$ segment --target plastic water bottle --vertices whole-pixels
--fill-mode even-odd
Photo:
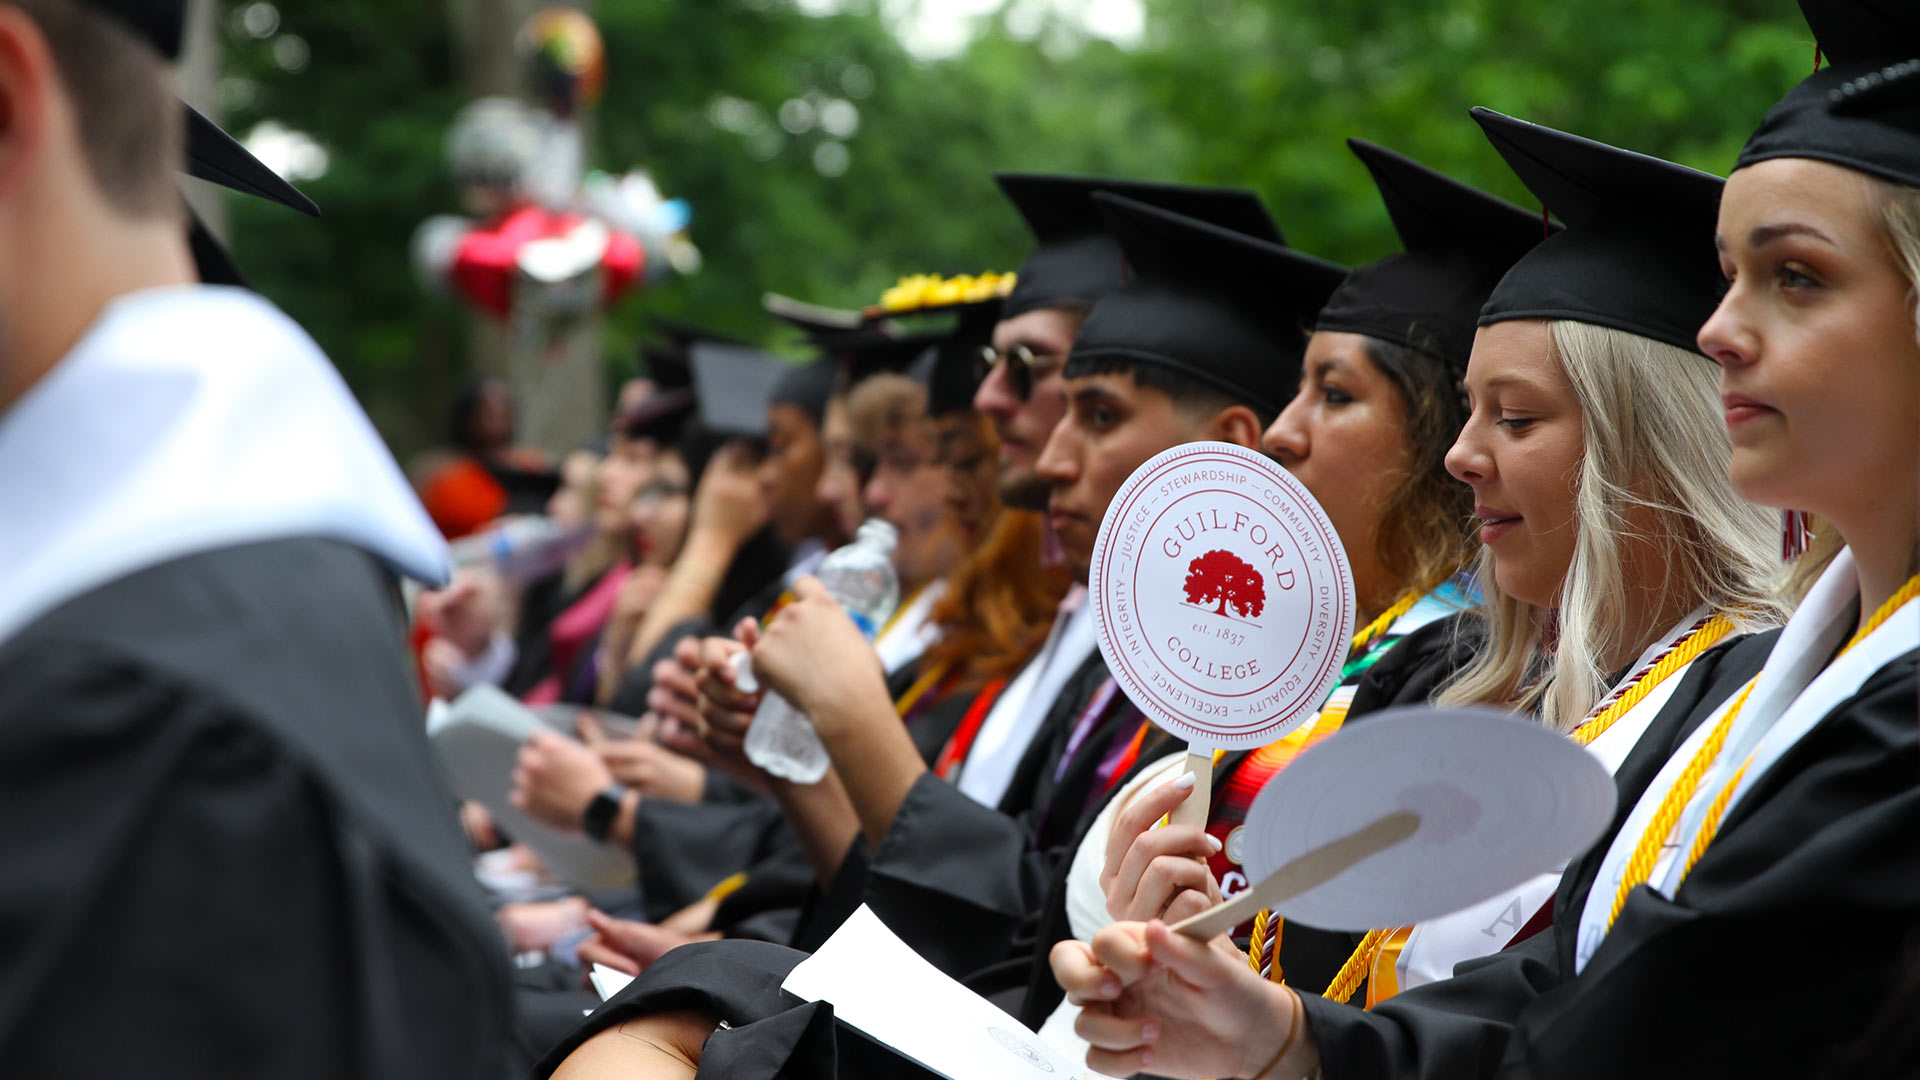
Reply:
[[[871,518],[861,525],[853,542],[833,551],[822,561],[815,575],[871,641],[898,603],[899,587],[892,560],[898,532],[887,522]],[[745,752],[752,763],[775,776],[803,785],[821,781],[831,761],[808,717],[771,690],[764,696],[743,744]]]
[[[490,565],[508,583],[522,584],[559,570],[593,538],[594,530],[590,520],[568,529],[547,516],[525,515],[504,519],[481,533],[456,540],[451,546],[455,566]]]

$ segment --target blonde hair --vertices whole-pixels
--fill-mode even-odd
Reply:
[[[1607,691],[1611,677],[1601,663],[1622,648],[1647,644],[1621,640],[1628,592],[1622,536],[1633,508],[1652,512],[1652,534],[1636,538],[1655,545],[1672,568],[1668,586],[1749,628],[1777,624],[1787,609],[1771,587],[1778,570],[1778,516],[1740,499],[1729,482],[1730,446],[1721,416],[1715,368],[1699,356],[1678,347],[1610,328],[1563,320],[1549,322],[1555,356],[1568,376],[1581,412],[1584,450],[1575,491],[1576,548],[1553,611],[1547,612],[1502,593],[1494,586],[1492,555],[1482,551],[1477,570],[1489,596],[1482,606],[1491,636],[1474,661],[1437,695],[1434,703],[1517,705],[1534,698],[1543,724],[1564,732],[1577,726]]]

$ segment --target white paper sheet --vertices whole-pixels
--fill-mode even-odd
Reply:
[[[949,1080],[1068,1080],[1081,1074],[1085,1066],[1062,1055],[1012,1017],[933,967],[890,931],[870,909],[863,904],[817,952],[792,970],[782,988],[808,1001],[825,1000],[833,1004],[838,1019]]]
[[[588,976],[589,980],[602,1001],[608,1000],[618,993],[634,980],[634,976],[595,962]]]
[[[459,797],[481,802],[504,831],[533,851],[554,875],[584,891],[621,887],[635,880],[635,867],[631,854],[593,841],[581,834],[552,829],[511,806],[512,775],[518,750],[530,733],[547,725],[532,711],[494,686],[480,685],[465,692],[449,706],[428,710],[428,735],[447,770],[450,781]]]

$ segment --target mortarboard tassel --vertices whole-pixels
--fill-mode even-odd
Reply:
[[[1808,512],[1799,510],[1782,510],[1783,535],[1782,540],[1782,559],[1786,562],[1794,561],[1807,551],[1813,538]]]

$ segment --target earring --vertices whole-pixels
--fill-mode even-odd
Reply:
[[[1782,559],[1786,562],[1792,562],[1806,552],[1813,538],[1813,534],[1810,527],[1810,516],[1806,511],[1796,510],[1782,510]]]

